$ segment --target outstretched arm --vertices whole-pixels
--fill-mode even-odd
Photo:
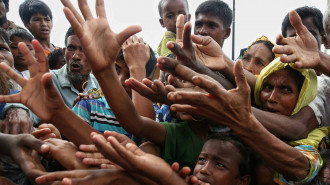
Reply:
[[[210,94],[197,93],[177,92],[169,93],[169,99],[183,105],[172,105],[171,110],[176,111],[197,114],[208,118],[220,124],[228,125],[238,136],[264,159],[272,168],[281,173],[288,179],[292,180],[303,179],[307,176],[309,169],[309,161],[302,153],[288,145],[266,130],[254,116],[251,110],[250,89],[244,75],[241,62],[236,62],[234,68],[234,72],[236,79],[237,88],[232,90],[227,91],[220,87],[219,84],[202,76],[198,75],[191,78],[191,81],[195,84],[206,90]],[[190,69],[182,68],[184,70],[189,70]]]
[[[318,44],[315,38],[303,24],[300,18],[296,11],[291,11],[289,14],[290,21],[297,33],[296,37],[283,38],[280,34],[277,38],[277,44],[282,46],[277,46],[273,48],[273,52],[280,54],[286,54],[280,57],[282,62],[289,63],[294,62],[294,67],[299,68],[313,68],[316,70],[326,74],[328,76],[330,76],[330,56],[320,51],[318,47]]]
[[[136,36],[131,37],[125,41],[122,47],[125,60],[126,63],[130,73],[130,77],[134,78],[139,81],[142,82],[142,78],[146,78],[146,69],[145,67],[150,58],[150,50],[149,45],[144,43],[143,39]],[[132,101],[136,108],[138,113],[142,116],[144,116],[154,120],[155,118],[155,113],[152,102],[148,99],[142,96],[137,92],[136,91],[132,91]]]
[[[97,18],[93,17],[86,0],[78,0],[79,7],[84,18],[82,18],[72,5],[69,0],[61,0],[65,7],[64,12],[80,40],[86,56],[90,62],[93,73],[97,79],[107,101],[113,112],[123,128],[128,132],[161,145],[165,140],[165,127],[162,125],[148,118],[142,117],[139,115],[132,102],[119,81],[115,69],[114,62],[117,57],[120,48],[124,42],[132,35],[142,30],[139,26],[132,26],[127,28],[118,34],[114,33],[109,27],[103,0],[96,0],[96,10]],[[150,132],[151,129],[154,132]]]
[[[54,85],[51,79],[51,75],[49,72],[47,60],[43,50],[38,41],[34,40],[33,39],[32,44],[35,50],[37,61],[34,58],[27,47],[24,43],[19,43],[18,47],[20,51],[25,58],[29,66],[30,78],[27,80],[17,74],[7,65],[3,63],[0,64],[0,69],[19,84],[21,85],[22,89],[20,93],[12,95],[0,96],[0,102],[13,103],[15,102],[24,104],[44,121],[53,123],[65,136],[77,145],[92,143],[89,137],[89,133],[96,130],[87,124],[66,106]]]

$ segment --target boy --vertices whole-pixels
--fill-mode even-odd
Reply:
[[[66,63],[64,56],[64,53],[62,49],[57,49],[53,51],[47,56],[47,58],[49,65],[49,69],[53,70],[62,68]]]
[[[33,41],[33,36],[26,31],[26,30],[18,28],[19,29],[13,29],[9,31],[8,32],[10,43],[10,47],[14,60],[14,64],[15,68],[21,76],[22,76],[26,79],[30,78],[30,74],[28,70],[28,66],[22,54],[18,51],[18,47],[17,46],[19,42],[23,42],[26,44],[33,55],[35,54],[34,50],[31,44],[32,39]]]
[[[53,18],[52,13],[49,7],[43,2],[39,0],[26,0],[20,5],[19,10],[19,14],[24,25],[32,34],[36,40],[38,40],[44,49],[46,56],[48,56],[50,52],[51,52],[57,48],[57,47],[50,43],[50,34],[53,26],[52,19]]]
[[[171,52],[166,46],[167,42],[176,40],[176,26],[177,16],[181,14],[185,15],[184,16],[185,23],[190,20],[191,15],[189,13],[189,8],[187,0],[161,0],[158,5],[158,8],[160,17],[159,21],[162,27],[167,29],[166,30],[168,31],[165,32],[163,37],[157,49],[157,52],[159,56],[163,56],[168,57],[171,53]],[[159,78],[162,82],[166,82],[167,81],[165,77],[166,76],[162,71],[159,75],[159,69],[157,72],[157,79],[159,76]]]

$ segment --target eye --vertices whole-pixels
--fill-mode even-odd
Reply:
[[[199,163],[205,163],[206,161],[207,160],[203,157],[199,157],[198,160]]]
[[[198,21],[195,22],[195,27],[198,28],[202,27],[202,23]]]
[[[257,64],[259,66],[264,66],[262,67],[266,66],[260,61],[258,61]]]
[[[281,92],[285,94],[289,94],[293,92],[292,88],[284,86],[284,87],[281,88]]]
[[[171,19],[174,17],[173,14],[170,14],[166,15],[166,18]]]
[[[220,168],[225,168],[227,167],[220,162],[216,162],[216,166]]]
[[[70,51],[75,51],[76,48],[74,46],[70,45],[68,47],[67,45],[67,50]]]
[[[262,91],[264,91],[269,92],[273,90],[273,86],[269,84],[264,84],[264,87],[263,85]]]
[[[244,60],[248,62],[250,62],[250,57],[245,55],[242,57],[242,60]]]

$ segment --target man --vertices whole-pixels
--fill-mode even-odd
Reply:
[[[6,30],[8,31],[9,30],[16,28],[22,28],[18,26],[13,22],[8,20],[6,15],[9,11],[9,0],[0,0],[0,27],[1,27]]]
[[[85,56],[84,52],[83,52],[81,44],[77,36],[74,32],[74,30],[70,27],[67,32],[65,38],[65,46],[66,46],[63,50],[65,55],[66,65],[60,69],[51,71],[52,77],[53,82],[60,93],[66,105],[71,108],[73,104],[74,100],[75,100],[79,93],[87,92],[89,90],[94,88],[98,89],[98,83],[94,76],[91,73],[91,68],[89,63]]]

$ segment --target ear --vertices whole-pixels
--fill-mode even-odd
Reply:
[[[239,184],[240,185],[249,185],[251,180],[251,176],[250,175],[246,175],[242,177],[240,177]]]
[[[62,48],[64,54],[65,56],[66,48],[65,47]]]
[[[191,18],[191,14],[188,14],[188,20],[189,22]]]
[[[26,22],[24,22],[24,26],[29,30],[30,30],[30,24]]]
[[[229,27],[225,29],[224,39],[226,39],[230,36],[231,32],[231,28]]]
[[[162,18],[160,18],[159,21],[162,27],[165,28],[165,26]]]

